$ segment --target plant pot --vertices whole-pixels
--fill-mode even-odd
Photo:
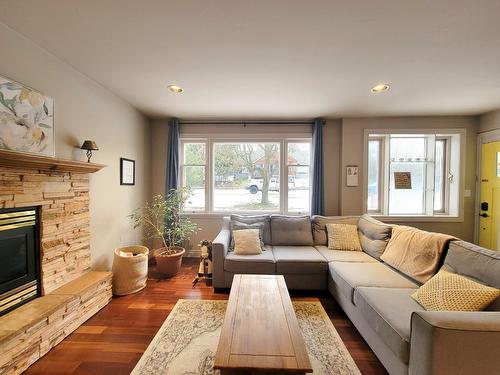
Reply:
[[[164,247],[159,249],[154,250],[154,255],[159,273],[165,277],[171,277],[177,274],[181,267],[182,261],[182,257],[185,253],[185,249],[181,247],[175,246],[170,249],[179,251],[176,253],[171,255],[165,254],[161,254],[168,250]]]

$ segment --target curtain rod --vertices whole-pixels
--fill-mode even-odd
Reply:
[[[211,124],[220,125],[280,125],[284,124],[289,125],[312,125],[314,120],[304,120],[276,121],[254,120],[245,121],[241,120],[223,120],[219,121],[215,120],[186,120],[184,121],[180,120],[178,124],[185,125],[193,125],[197,124],[201,125],[204,124],[213,125]]]

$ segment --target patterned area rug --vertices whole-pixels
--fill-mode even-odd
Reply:
[[[214,358],[227,304],[226,301],[192,300],[179,300],[132,372],[133,375],[206,375],[219,374],[218,370],[213,369]],[[353,360],[323,308],[319,302],[293,302],[297,317],[308,351],[315,375],[360,375],[359,371]]]

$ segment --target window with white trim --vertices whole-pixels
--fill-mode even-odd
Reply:
[[[182,186],[189,187],[193,193],[186,207],[186,212],[193,213],[269,212],[302,214],[309,212],[311,176],[311,142],[310,138],[303,138],[233,139],[221,137],[199,138],[191,138],[183,137],[181,141],[181,166],[180,170]]]
[[[207,163],[207,146],[205,141],[198,141],[194,140],[189,142],[182,142],[182,165],[180,170],[182,186],[191,188],[192,195],[186,205],[186,210],[194,212],[201,212],[205,211],[206,203],[206,189]]]
[[[367,212],[375,215],[392,216],[459,216],[460,194],[459,183],[460,179],[461,147],[461,134],[447,133],[405,133],[401,134],[389,132],[385,133],[368,133],[367,139],[365,203]]]

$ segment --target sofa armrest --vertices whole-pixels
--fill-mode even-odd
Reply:
[[[230,246],[230,241],[231,233],[229,228],[223,228],[219,233],[212,243],[212,252],[213,270],[212,279],[214,288],[224,288],[225,286],[224,265],[224,261]]]
[[[416,311],[411,315],[411,333],[409,375],[452,374],[496,374],[500,367],[500,312],[463,312],[441,311]]]

